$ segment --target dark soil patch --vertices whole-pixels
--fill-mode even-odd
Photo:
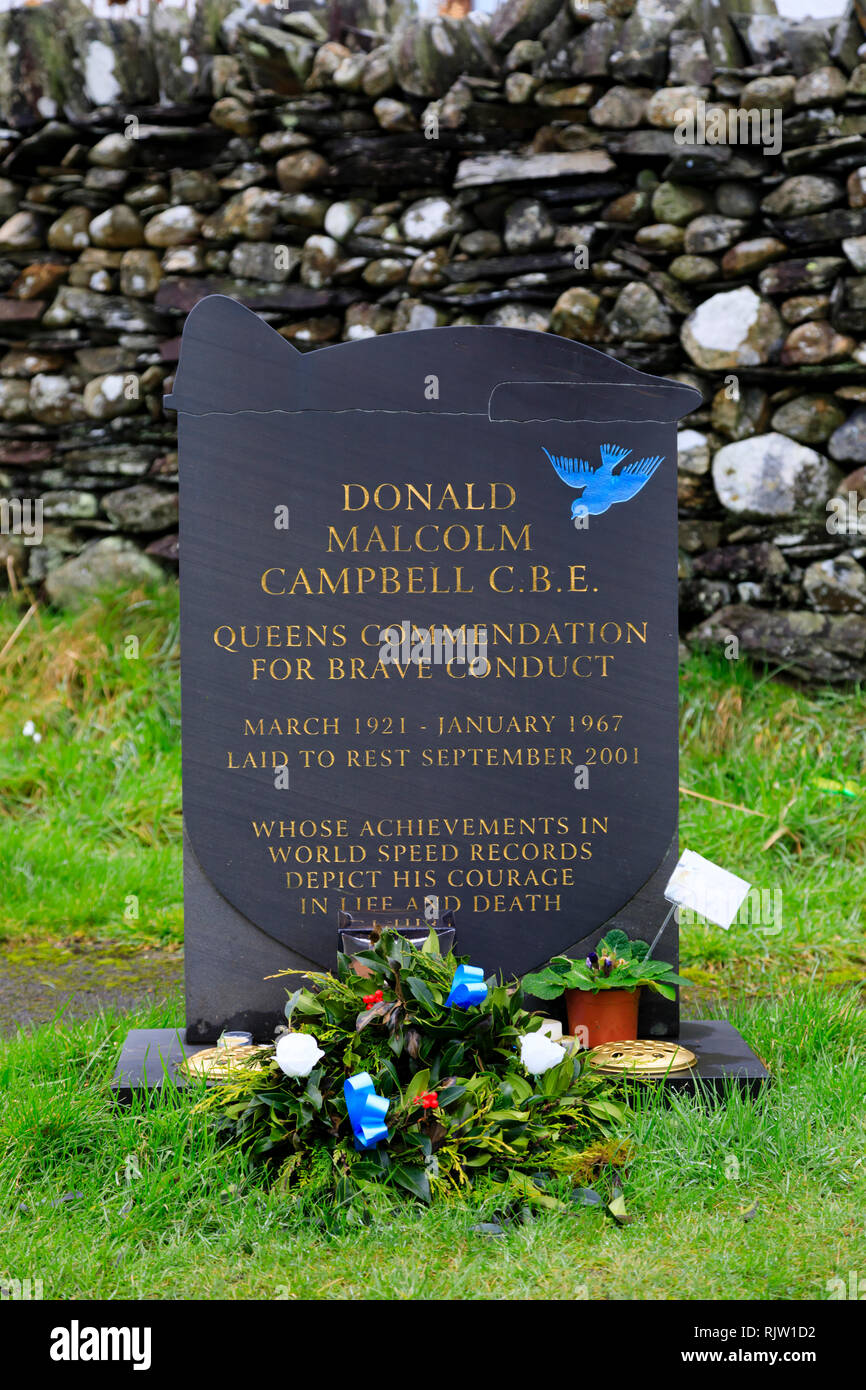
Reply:
[[[19,1027],[34,1026],[51,1021],[62,1009],[64,1018],[79,1019],[107,1007],[127,1012],[146,1004],[176,998],[182,983],[183,963],[182,952],[118,942],[12,942],[0,944],[0,1033],[12,1033]]]

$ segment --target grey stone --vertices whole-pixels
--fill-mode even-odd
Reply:
[[[32,379],[29,392],[30,412],[35,420],[47,425],[63,425],[83,417],[83,405],[81,397],[68,377],[58,374],[36,374]]]
[[[704,190],[674,183],[669,181],[664,181],[656,186],[652,195],[652,211],[657,221],[679,225],[683,225],[707,212],[710,206],[710,197]]]
[[[780,406],[773,414],[771,424],[773,430],[783,433],[804,444],[823,444],[845,423],[846,412],[832,396],[816,394],[798,396]],[[843,456],[834,454],[831,444],[830,455],[835,458]],[[866,448],[866,434],[862,441]]]
[[[330,282],[340,258],[340,246],[332,237],[314,233],[306,240],[301,257],[300,276],[302,283],[312,288],[320,288]]]
[[[844,196],[844,190],[837,180],[825,176],[801,174],[786,179],[762,200],[761,207],[763,211],[774,216],[791,216],[819,212],[841,201]]]
[[[697,283],[718,278],[721,273],[719,264],[711,258],[684,254],[676,257],[670,264],[668,268],[671,275],[685,283]]]
[[[46,591],[51,601],[59,607],[77,607],[90,602],[101,592],[162,582],[166,576],[160,566],[143,554],[134,544],[119,537],[110,536],[87,545],[80,553],[52,570],[45,580]]]
[[[178,512],[178,497],[176,492],[142,483],[105,494],[102,499],[103,510],[112,522],[121,530],[135,533],[160,531],[177,524]]]
[[[231,275],[240,279],[251,279],[269,282],[286,282],[301,262],[302,254],[297,247],[271,242],[239,242],[232,248],[228,268]]]
[[[125,204],[118,204],[93,218],[89,226],[89,236],[91,243],[98,247],[110,249],[123,249],[140,245],[144,239],[142,224],[136,212]]]
[[[126,333],[147,333],[162,329],[162,318],[149,307],[141,303],[133,304],[121,297],[98,294],[88,290],[63,285],[42,320],[43,325],[62,328],[78,322],[102,324],[105,328]]]
[[[711,459],[711,445],[707,435],[697,430],[687,429],[678,431],[677,440],[678,455],[677,460],[678,471],[701,476],[709,472]]]
[[[743,220],[723,217],[719,214],[707,214],[696,218],[688,223],[685,230],[684,250],[689,254],[711,254],[731,247],[742,235],[747,225]]]
[[[514,254],[543,248],[552,244],[557,229],[544,204],[530,198],[523,198],[510,205],[506,210],[503,236],[507,249]]]
[[[387,288],[398,284],[407,278],[408,266],[406,262],[398,259],[385,257],[370,261],[363,271],[362,278],[366,283],[379,288]]]
[[[498,306],[487,313],[484,318],[484,324],[543,332],[548,331],[550,326],[550,315],[537,306],[516,301]]]
[[[206,241],[225,242],[241,238],[252,241],[267,241],[271,238],[281,200],[278,190],[250,187],[234,195],[224,204],[201,223],[200,234]],[[277,170],[279,178],[279,166],[284,161],[279,161]]]
[[[389,43],[390,66],[400,87],[411,96],[434,98],[443,96],[460,76],[490,77],[498,66],[493,43],[511,41],[523,35],[519,23],[501,40],[496,39],[495,15],[490,27],[442,17],[426,20],[411,20],[397,29]],[[510,0],[518,4],[538,4],[539,0]],[[545,4],[558,6],[559,0],[541,0]],[[365,90],[367,90],[367,78],[365,69]]]
[[[126,169],[135,162],[135,143],[120,133],[112,132],[101,138],[91,149],[88,154],[88,161],[94,165],[111,169]]]
[[[800,679],[825,683],[844,683],[862,680],[866,674],[866,618],[859,614],[827,615],[809,611],[775,611],[744,605],[733,605],[717,612],[687,635],[690,646],[723,649],[731,636],[736,637],[741,653],[769,663]]]
[[[574,152],[535,154],[503,153],[486,154],[462,160],[458,167],[454,185],[455,189],[520,180],[540,179],[547,180],[562,177],[574,177],[603,175],[615,170],[614,162],[605,150],[588,149]]]
[[[67,489],[43,492],[41,500],[45,519],[55,521],[91,519],[96,516],[98,509],[98,499],[92,492]]]
[[[647,103],[651,95],[650,89],[615,85],[607,90],[589,110],[589,118],[593,125],[605,129],[632,129],[640,125],[646,114]]]
[[[753,366],[768,362],[779,349],[783,339],[783,325],[779,314],[771,304],[760,298],[749,286],[713,295],[705,301],[686,319],[681,332],[683,346],[696,366],[710,370],[723,370],[740,366]]]
[[[405,211],[400,222],[400,227],[408,243],[425,249],[436,245],[448,239],[465,226],[463,215],[450,199],[439,196],[432,196],[414,202]]]
[[[692,8],[691,0],[637,0],[623,27],[616,52],[611,56],[610,67],[613,74],[619,81],[647,80],[657,84],[665,79],[667,63],[667,42],[673,30],[682,27],[688,21]]]
[[[501,48],[516,44],[519,40],[533,39],[554,19],[560,8],[560,0],[507,0],[494,13],[490,28],[490,34],[494,43]]]
[[[750,518],[770,518],[793,517],[803,513],[821,513],[838,484],[840,472],[819,453],[778,433],[771,433],[728,444],[718,451],[713,460],[712,471],[716,492],[724,507],[735,514]]]
[[[653,341],[670,337],[673,332],[673,324],[670,315],[653,289],[648,285],[638,282],[632,282],[621,289],[608,320],[608,326],[614,337],[623,340]]]
[[[825,65],[801,76],[795,86],[794,97],[795,103],[800,106],[807,106],[839,102],[845,97],[847,89],[847,79],[839,69],[831,65]]]
[[[804,589],[811,605],[819,612],[844,613],[848,612],[866,613],[866,570],[851,557],[846,554],[815,562],[806,569],[803,579]]]
[[[756,191],[749,184],[733,181],[719,183],[715,190],[715,205],[718,212],[727,217],[749,220],[757,212],[759,203]]]
[[[121,293],[135,299],[142,298],[151,298],[155,293],[162,277],[162,268],[158,257],[153,250],[141,248],[127,250],[121,258],[120,269],[120,287]]]
[[[42,245],[43,227],[42,220],[31,211],[17,211],[0,226],[0,250],[28,250],[37,249]]]
[[[866,463],[866,407],[861,406],[856,409],[845,422],[836,429],[831,436],[828,448],[831,457],[839,462]]]
[[[564,291],[555,302],[551,320],[551,331],[563,337],[580,341],[591,341],[595,334],[596,319],[601,302],[601,297],[585,287],[573,287]]]
[[[134,373],[112,373],[95,377],[88,382],[84,389],[84,407],[88,416],[93,419],[102,420],[112,419],[124,415],[133,414],[141,408],[139,376]]]

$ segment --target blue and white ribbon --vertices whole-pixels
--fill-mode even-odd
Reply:
[[[462,1008],[466,1008],[483,1003],[488,993],[482,968],[459,964],[455,971],[450,991],[444,1004]]]
[[[344,1083],[344,1095],[357,1149],[369,1149],[388,1136],[388,1127],[383,1120],[390,1105],[390,1100],[375,1093],[373,1082],[368,1073],[361,1073],[347,1079]]]

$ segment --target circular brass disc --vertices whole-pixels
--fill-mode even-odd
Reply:
[[[228,1077],[245,1061],[261,1049],[255,1045],[242,1045],[229,1047],[214,1047],[202,1050],[189,1056],[179,1069],[187,1072],[192,1075],[203,1076],[213,1079],[223,1079]]]
[[[687,1073],[696,1063],[695,1054],[675,1043],[659,1040],[640,1039],[618,1042],[608,1042],[593,1049],[588,1055],[587,1062],[595,1071],[607,1075],[619,1075],[625,1073],[647,1078]]]

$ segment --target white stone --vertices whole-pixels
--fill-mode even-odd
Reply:
[[[705,474],[710,468],[710,448],[707,436],[701,432],[691,429],[687,429],[678,432],[677,437],[678,459],[678,470],[693,474]]]
[[[856,270],[862,272],[866,271],[866,235],[842,239],[842,248],[844,253]]]
[[[345,200],[333,203],[326,212],[324,222],[324,228],[327,233],[338,241],[342,241],[352,230],[362,214],[362,206],[354,200]]]
[[[748,286],[729,292],[722,292],[712,296],[698,307],[691,320],[692,335],[701,347],[712,349],[725,350],[739,347],[745,340],[751,327],[757,320],[761,302],[759,296]]]
[[[110,46],[99,40],[94,40],[88,48],[85,63],[85,91],[94,105],[110,105],[121,96],[122,90],[114,71],[115,55]]]
[[[434,196],[420,200],[409,207],[404,214],[402,220],[402,230],[408,241],[425,248],[445,239],[457,228],[459,218],[448,199]]]
[[[802,512],[821,511],[841,480],[841,473],[820,453],[779,433],[772,432],[726,445],[716,453],[712,465],[713,481],[720,500],[727,509],[735,514],[752,517],[790,517]]]

